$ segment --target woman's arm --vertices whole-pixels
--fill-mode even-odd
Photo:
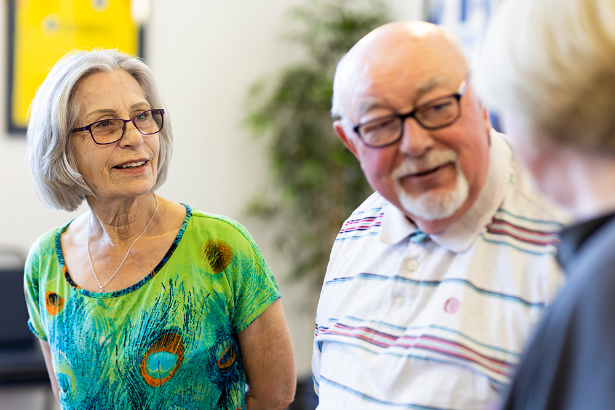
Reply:
[[[249,389],[246,395],[246,410],[281,410],[286,408],[294,399],[296,384],[296,379],[293,349],[290,334],[280,299],[274,302],[255,320],[243,331],[237,335],[240,347],[246,379]]]
[[[50,347],[48,343],[43,341],[39,339],[39,340],[45,361],[51,384],[52,389],[55,397],[59,403],[59,397],[58,384],[55,375],[53,371]]]

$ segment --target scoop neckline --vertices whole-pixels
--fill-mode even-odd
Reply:
[[[161,260],[153,270],[138,282],[126,288],[117,291],[100,293],[87,290],[77,285],[73,280],[65,264],[61,246],[61,236],[66,230],[72,222],[72,221],[67,224],[62,228],[58,230],[55,236],[55,243],[56,253],[64,278],[71,288],[82,295],[94,298],[110,298],[122,296],[130,293],[140,288],[150,281],[164,266],[173,254],[180,242],[183,236],[188,223],[192,215],[192,208],[188,205],[181,203],[186,209],[186,215],[178,232],[172,244]]]

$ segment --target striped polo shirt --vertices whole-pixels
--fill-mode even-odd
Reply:
[[[464,216],[440,234],[426,235],[378,193],[371,195],[345,222],[335,241],[318,305],[312,363],[314,385],[320,399],[319,410],[364,409],[482,409],[495,400],[509,381],[535,323],[563,282],[563,276],[554,258],[559,233],[567,216],[536,190],[528,175],[514,159],[511,150],[501,135],[492,131],[487,178],[477,200]]]

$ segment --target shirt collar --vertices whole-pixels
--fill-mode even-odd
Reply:
[[[492,129],[490,133],[489,165],[485,182],[477,199],[470,209],[458,220],[444,231],[438,234],[429,235],[429,238],[441,246],[455,253],[463,252],[469,248],[483,229],[490,221],[503,202],[511,177],[511,171],[512,151],[501,135]],[[387,244],[394,244],[399,242],[410,235],[417,240],[422,239],[423,233],[397,208],[388,202],[385,208],[381,227],[380,240]]]

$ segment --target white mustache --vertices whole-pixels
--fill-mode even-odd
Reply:
[[[453,162],[457,166],[457,155],[451,148],[443,151],[428,151],[423,157],[415,159],[410,159],[406,158],[391,174],[391,176],[395,181],[405,176],[427,171],[443,165],[449,162]]]

